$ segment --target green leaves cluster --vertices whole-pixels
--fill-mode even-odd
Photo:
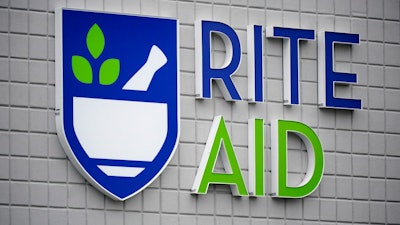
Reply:
[[[94,59],[98,59],[102,53],[104,49],[105,45],[105,40],[104,35],[100,27],[95,23],[88,32],[86,39],[86,44],[89,51],[91,55]],[[93,81],[93,70],[88,60],[82,56],[76,55],[72,55],[72,69],[75,76],[80,82],[87,84],[91,84]],[[110,85],[114,83],[117,79],[119,75],[120,71],[120,60],[113,58],[111,58],[106,60],[101,64],[99,72],[99,80],[100,84],[105,85]]]

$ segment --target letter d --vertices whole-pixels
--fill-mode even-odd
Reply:
[[[317,135],[311,128],[304,124],[296,121],[278,120],[271,121],[271,161],[272,189],[273,197],[284,198],[302,198],[312,193],[318,186],[323,176],[324,164],[324,158],[322,146]],[[306,175],[302,182],[297,186],[292,187],[287,184],[287,172],[288,165],[287,142],[287,138],[289,131],[299,136],[306,146],[308,155],[308,163]]]

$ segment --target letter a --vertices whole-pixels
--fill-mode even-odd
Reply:
[[[211,129],[199,167],[195,179],[192,190],[192,193],[199,194],[206,194],[208,190],[209,184],[213,183],[216,184],[227,184],[231,186],[232,194],[235,195],[246,196],[248,195],[240,169],[225,123],[222,116],[216,116],[214,119]],[[223,144],[225,151],[221,151],[222,160],[226,173],[214,173],[213,170],[215,166],[218,154],[219,154],[222,144]]]

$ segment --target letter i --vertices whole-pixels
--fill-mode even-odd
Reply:
[[[248,156],[249,162],[249,194],[255,196],[265,196],[265,185],[264,178],[265,180],[264,172],[265,168],[264,149],[264,120],[256,118],[254,119],[249,119],[248,125],[249,129],[249,158]]]
[[[254,102],[263,102],[264,98],[263,97],[263,90],[264,88],[263,81],[263,35],[262,26],[256,25],[249,25],[247,28],[247,43],[248,53],[247,51],[248,57],[248,95],[249,101]]]

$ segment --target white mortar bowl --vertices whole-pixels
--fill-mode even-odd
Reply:
[[[168,125],[167,104],[165,103],[141,102],[137,101],[115,100],[95,98],[77,97],[73,97],[73,121],[76,135],[81,145],[90,158],[115,160],[152,161],[161,149],[167,136]]]

